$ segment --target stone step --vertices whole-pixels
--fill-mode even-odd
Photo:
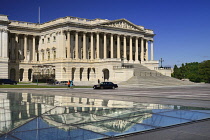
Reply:
[[[184,85],[191,85],[195,83],[188,81],[182,81],[178,79],[163,75],[158,72],[154,70],[150,70],[150,69],[140,64],[134,64],[134,76],[129,79],[129,80],[119,83],[119,85],[139,86],[148,86],[146,87],[155,86],[161,86]]]

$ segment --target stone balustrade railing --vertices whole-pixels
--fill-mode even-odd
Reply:
[[[123,65],[121,66],[113,66],[113,69],[131,69],[135,67],[132,65]]]
[[[171,70],[171,67],[154,67],[155,70]]]

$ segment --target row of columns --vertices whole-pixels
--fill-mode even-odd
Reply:
[[[136,38],[135,41],[135,61],[138,61],[139,49],[138,45],[139,43],[139,38],[141,38],[141,47],[140,45],[141,52],[140,57],[141,55],[141,61],[148,61],[148,41],[150,40],[146,40],[146,45],[144,48],[144,41],[145,39],[141,37],[134,37]],[[94,41],[93,32],[90,32],[90,59],[93,60],[94,58]],[[71,41],[70,37],[71,35],[71,31],[68,31],[67,34],[67,58],[71,58],[71,45],[70,47]],[[105,33],[102,34],[104,35],[103,38],[104,41],[103,46],[104,50],[103,51],[103,59],[106,59],[107,57],[107,34]],[[96,32],[96,59],[100,59],[99,56],[100,51],[99,38],[99,32]],[[78,46],[78,31],[75,31],[75,57],[73,58],[78,59],[79,59]],[[83,49],[83,59],[86,59],[86,52],[87,47],[86,42],[86,37],[87,32],[83,32],[83,45],[82,43]],[[114,58],[114,52],[115,50],[113,48],[113,35],[115,34],[110,34],[110,57],[113,58]],[[130,62],[133,58],[133,54],[132,37],[131,35],[129,38],[130,39],[129,44],[130,49],[129,54],[129,60]],[[117,58],[120,59],[121,59],[120,50],[120,36],[122,35],[117,35]],[[127,49],[126,36],[123,36],[124,47],[123,48],[123,57],[126,58],[127,56]],[[150,57],[151,56],[150,60],[154,60],[153,47],[153,41],[150,41],[151,47],[151,53]],[[146,50],[143,49],[146,48]]]
[[[24,56],[23,60],[24,60],[27,61],[25,60],[37,61],[36,58],[36,47],[35,49],[36,44],[35,41],[36,43],[35,39],[36,41],[36,36],[23,34],[23,49],[19,44],[20,44],[19,40],[20,42],[20,35],[22,35],[22,34],[18,34],[14,33],[14,41],[12,40],[13,38],[11,37],[10,36],[11,49],[16,49],[15,50],[15,58],[17,61],[19,53],[19,50],[22,51],[23,51],[23,56]],[[32,36],[32,46],[29,46],[33,48],[30,49],[29,47],[29,51],[28,48],[29,42],[28,44],[29,39],[27,38],[30,36]],[[30,51],[31,51],[32,55],[31,56],[30,55],[28,59],[27,55],[27,52]],[[10,50],[12,51],[14,50]]]
[[[135,37],[135,61],[139,61],[138,59],[139,53],[139,49],[141,50],[140,53],[141,58],[140,56],[141,61],[148,61],[148,41],[141,37]],[[122,35],[117,35],[117,50],[114,50],[113,35],[115,34],[110,34],[110,58],[114,58],[114,51],[117,51],[117,58],[121,60],[121,55],[122,55],[124,59],[127,58],[127,42],[126,44],[127,39],[125,38],[128,36],[123,36],[123,53],[124,54],[120,54],[120,36]],[[31,57],[27,58],[28,39],[28,35],[24,35],[23,39],[24,45],[23,43],[24,49],[23,55],[25,56],[24,61],[28,59],[33,61],[37,61],[36,58],[35,42],[36,36],[32,36],[32,44],[31,53],[32,53]],[[71,41],[70,36],[71,38],[71,33],[69,30],[67,33],[67,46],[66,44],[67,50],[67,58],[71,58]],[[93,60],[94,58],[94,41],[93,32],[90,32],[90,59]],[[86,45],[87,32],[83,32],[83,45],[82,43],[83,49],[83,59],[87,59],[87,43]],[[103,59],[107,59],[107,34],[103,32],[103,43]],[[79,44],[78,40],[79,36],[77,30],[75,33],[75,60],[79,59],[79,48],[78,44]],[[133,60],[133,48],[132,43],[133,45],[133,36],[129,36],[129,56],[128,60],[131,61]],[[99,32],[96,32],[96,59],[100,59],[99,56],[100,51],[99,38]],[[16,51],[15,50],[16,60],[18,55],[18,50],[21,50],[18,47],[19,34],[15,34],[15,43],[12,42],[12,46],[14,46]],[[151,42],[151,49],[150,56],[151,56],[150,60],[154,60],[153,47],[153,41],[149,41]],[[139,38],[141,38],[141,45],[140,47],[138,46],[139,42]],[[144,39],[146,42],[146,46],[144,46]],[[61,41],[61,45],[64,45],[63,41],[62,43]],[[143,49],[146,48],[146,50]],[[57,48],[59,47],[58,45]]]

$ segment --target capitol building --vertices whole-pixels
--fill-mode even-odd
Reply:
[[[0,15],[0,78],[7,78],[21,82],[28,82],[33,81],[36,79],[54,79],[61,81],[73,80],[76,82],[97,82],[98,79],[102,81],[112,81],[117,83],[128,80],[130,78],[135,75],[134,70],[134,66],[139,65],[158,72],[161,73],[160,69],[157,69],[159,65],[159,61],[154,61],[154,45],[153,45],[155,33],[153,31],[142,26],[137,25],[125,19],[107,20],[109,19],[87,19],[67,16],[43,23],[32,23],[19,21],[9,20],[8,16],[4,15]],[[162,73],[166,76],[171,74]]]

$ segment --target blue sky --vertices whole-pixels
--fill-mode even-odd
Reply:
[[[154,56],[155,60],[160,60],[160,58],[164,58],[163,66],[174,66],[175,64],[180,65],[183,63],[196,62],[201,62],[205,60],[210,60],[210,0],[5,0],[1,0],[0,10],[0,14],[8,15],[10,20],[14,20],[38,23],[38,7],[41,6],[41,23],[49,21],[60,17],[71,16],[90,19],[100,18],[112,20],[124,18],[138,25],[144,26],[145,28],[154,30],[156,35],[154,38]]]

